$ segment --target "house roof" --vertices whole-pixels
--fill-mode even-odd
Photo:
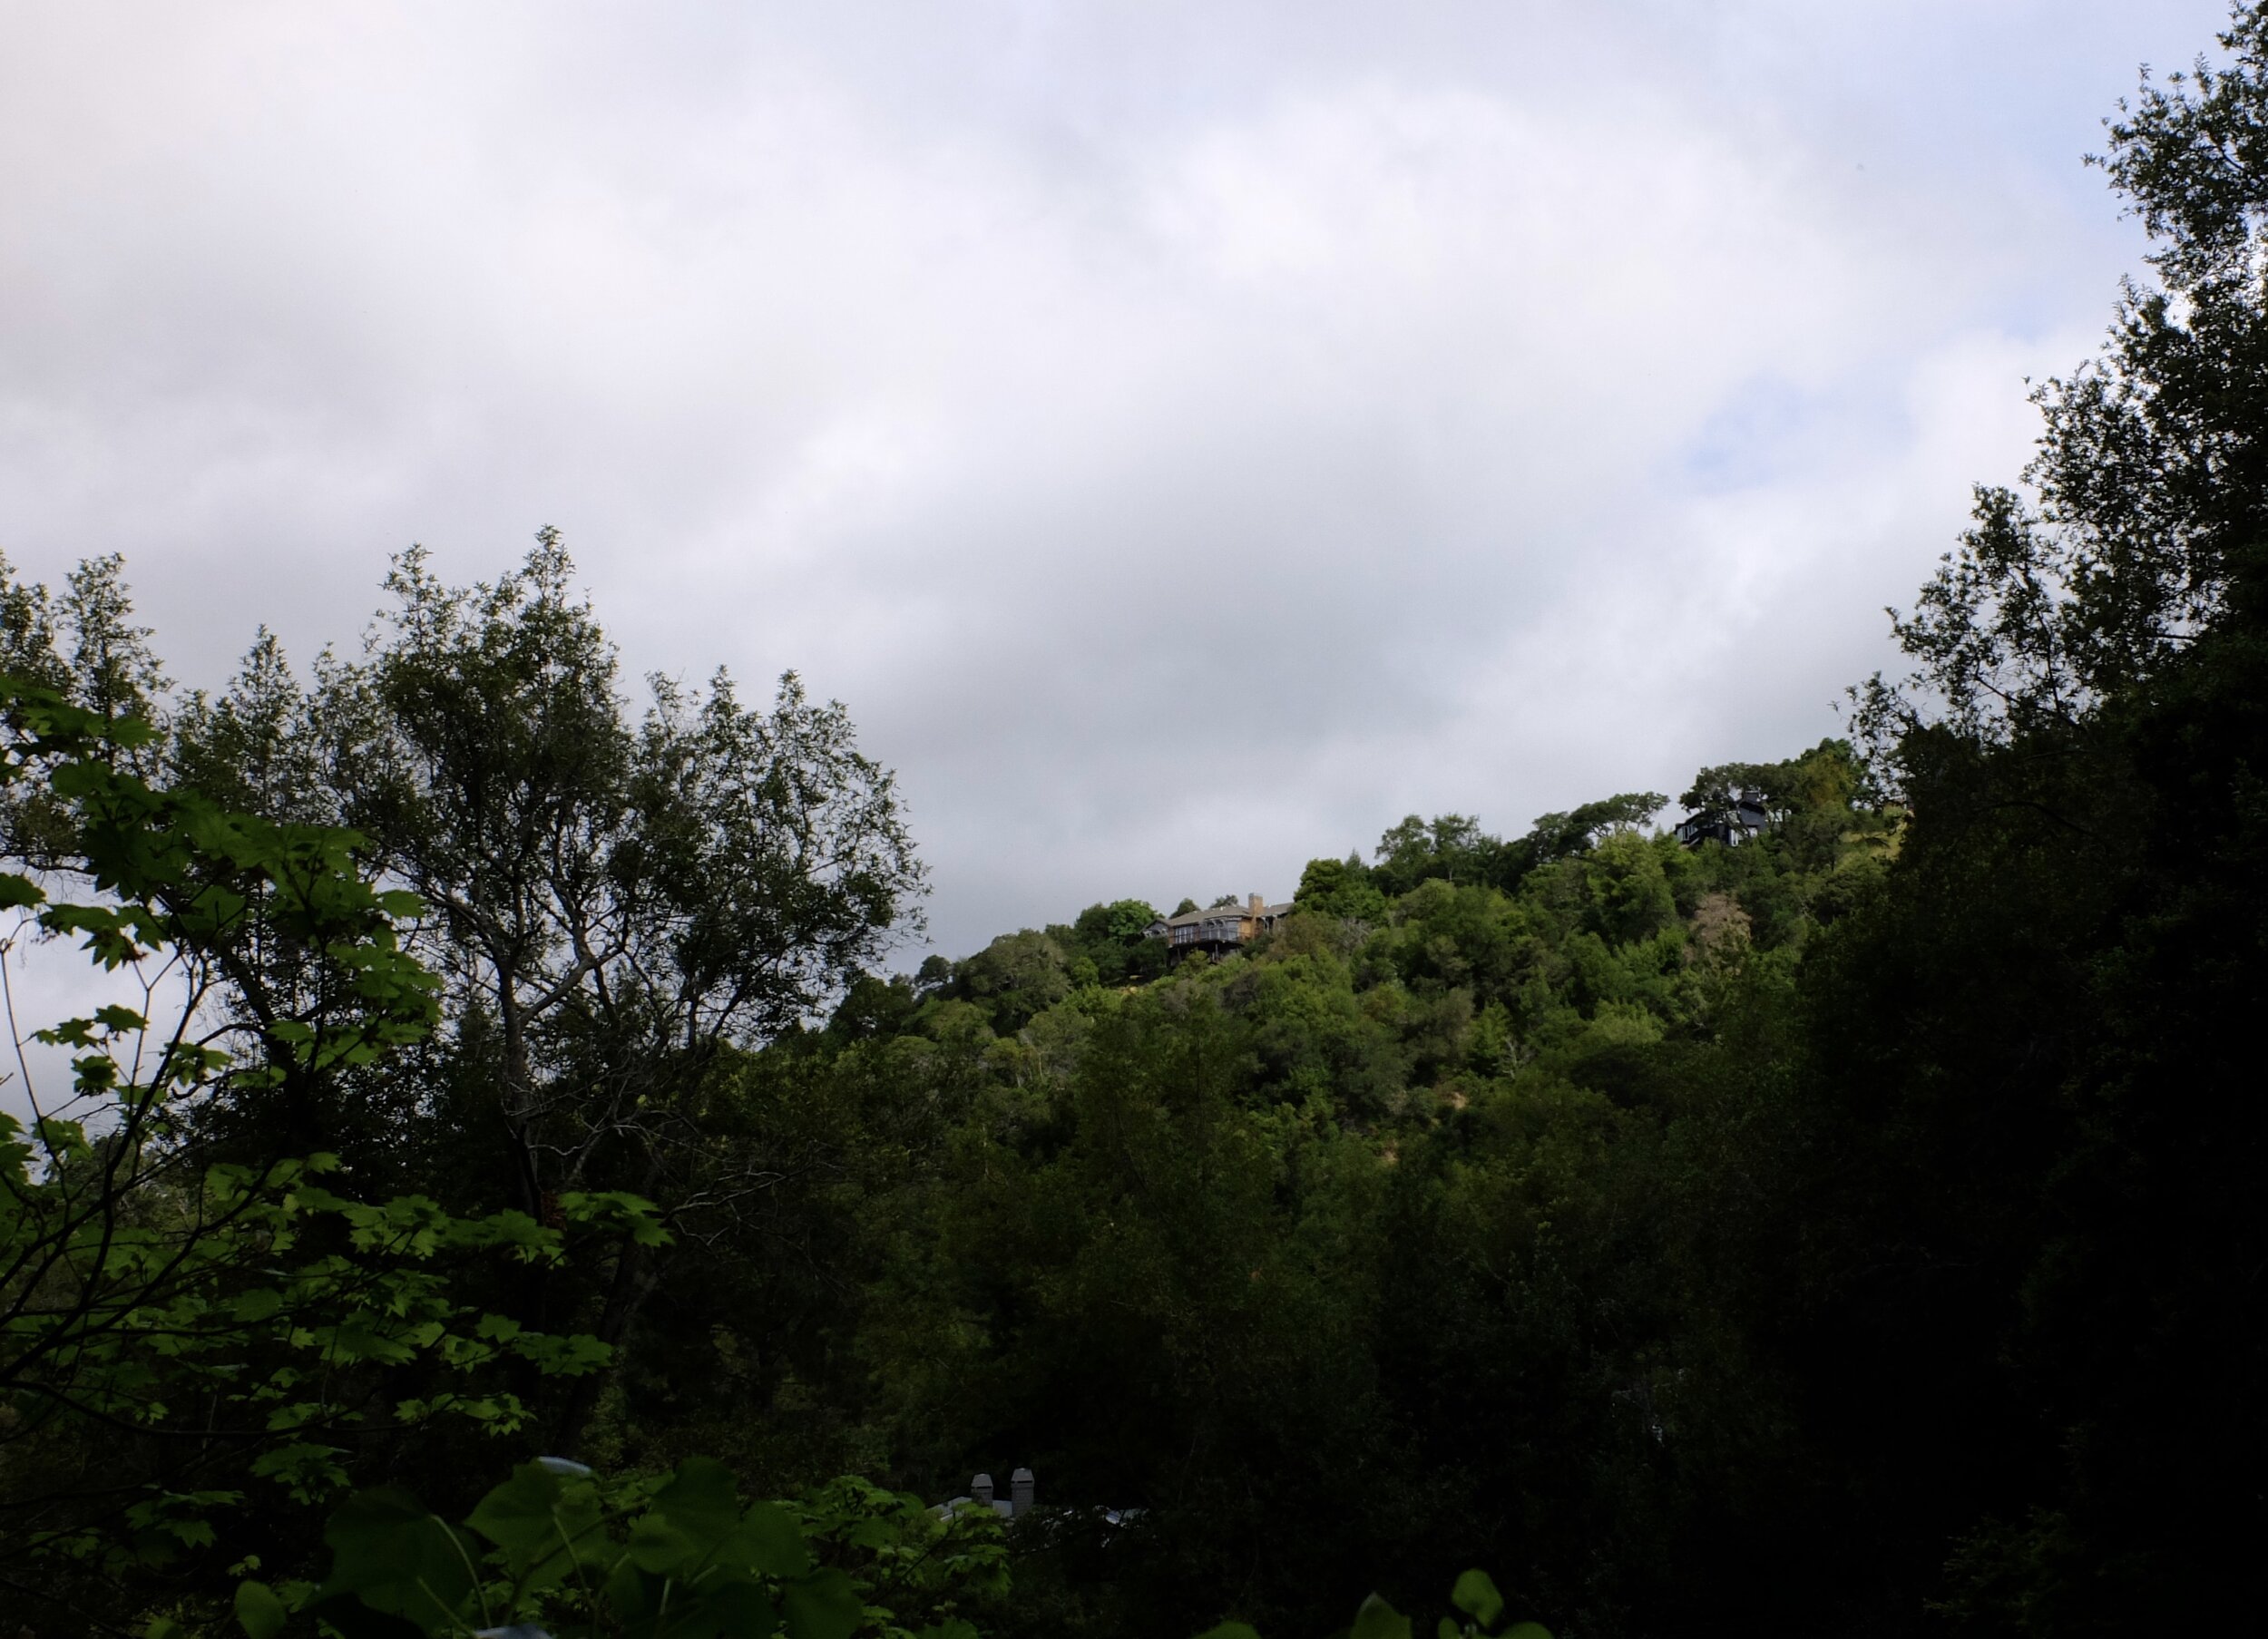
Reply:
[[[1246,902],[1231,905],[1206,908],[1158,919],[1153,925],[1169,928],[1198,924],[1217,920],[1242,920],[1254,917],[1273,918],[1287,913],[1293,907],[1289,902],[1264,906],[1256,910]]]

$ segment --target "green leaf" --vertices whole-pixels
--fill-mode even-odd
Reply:
[[[1397,1612],[1377,1594],[1367,1596],[1358,1610],[1351,1628],[1351,1639],[1411,1639],[1412,1627],[1409,1618]]]
[[[742,1518],[736,1482],[730,1469],[712,1458],[692,1457],[680,1462],[669,1482],[653,1497],[652,1512],[699,1546],[703,1555],[710,1553],[740,1527]]]
[[[373,1611],[405,1617],[431,1635],[467,1625],[459,1620],[474,1587],[474,1568],[466,1546],[446,1525],[403,1491],[391,1488],[357,1494],[334,1514],[324,1535],[335,1556],[331,1574],[318,1592],[318,1599],[351,1593]]]
[[[605,1597],[617,1623],[625,1633],[635,1633],[656,1614],[662,1579],[643,1571],[627,1556],[615,1563],[605,1582]]]
[[[716,1618],[721,1639],[772,1639],[779,1628],[779,1615],[767,1592],[751,1582],[733,1582],[710,1591],[705,1602],[707,1614]]]
[[[488,1491],[468,1517],[467,1524],[513,1558],[515,1572],[527,1563],[530,1556],[548,1549],[555,1542],[553,1511],[562,1493],[562,1480],[536,1462],[518,1466],[505,1482]]]
[[[562,1475],[542,1459],[516,1468],[511,1479],[489,1492],[467,1523],[504,1551],[509,1567],[527,1590],[547,1587],[567,1579],[594,1549],[604,1549],[606,1541],[599,1530],[601,1511],[595,1488],[581,1476]]]
[[[1451,1619],[1445,1616],[1439,1620],[1436,1632],[1438,1639],[1461,1639],[1469,1630],[1461,1627]]]
[[[1256,1631],[1247,1624],[1240,1622],[1227,1621],[1198,1636],[1198,1639],[1259,1639]]]
[[[811,1570],[811,1560],[803,1528],[794,1517],[775,1503],[760,1502],[751,1506],[741,1520],[741,1548],[750,1567],[766,1576],[786,1578],[802,1576]]]
[[[828,1567],[785,1584],[784,1593],[786,1639],[850,1639],[864,1617],[864,1605],[856,1588],[846,1573]]]
[[[238,1294],[233,1300],[232,1306],[236,1318],[240,1321],[256,1323],[269,1319],[283,1308],[283,1301],[279,1293],[270,1288],[250,1288]]]
[[[34,1131],[43,1146],[51,1154],[58,1156],[81,1156],[91,1153],[82,1127],[77,1123],[52,1117],[42,1117],[34,1123]]]
[[[46,898],[45,891],[29,878],[15,873],[0,873],[0,909],[25,908],[44,902]]]
[[[1473,1617],[1483,1629],[1493,1626],[1504,1608],[1504,1601],[1491,1579],[1481,1570],[1469,1568],[1457,1578],[1452,1595],[1452,1604]]]
[[[631,1523],[626,1547],[627,1559],[642,1570],[656,1575],[683,1577],[696,1572],[705,1556],[695,1541],[658,1515],[649,1513]]]
[[[248,1580],[239,1585],[232,1605],[237,1620],[249,1639],[274,1639],[287,1624],[288,1613],[275,1593],[263,1582]]]
[[[1554,1639],[1550,1631],[1540,1624],[1530,1621],[1523,1621],[1508,1629],[1499,1639]]]

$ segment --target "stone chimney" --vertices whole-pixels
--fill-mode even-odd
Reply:
[[[994,1496],[994,1484],[990,1473],[979,1473],[973,1477],[971,1485],[971,1500],[987,1508],[992,1507]]]
[[[1012,1514],[1020,1516],[1031,1507],[1035,1499],[1035,1478],[1032,1471],[1027,1468],[1020,1468],[1012,1472],[1011,1491]]]
[[[1266,902],[1259,893],[1251,893],[1248,899],[1249,914],[1256,917],[1264,915],[1266,908]]]

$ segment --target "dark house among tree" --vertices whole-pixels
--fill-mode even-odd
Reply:
[[[1232,903],[1156,919],[1144,932],[1147,938],[1166,940],[1171,948],[1214,951],[1232,949],[1273,930],[1294,907],[1289,903],[1268,905],[1256,893],[1241,907]]]
[[[1710,840],[1735,846],[1772,828],[1773,820],[1761,794],[1750,788],[1735,793],[1728,803],[1702,807],[1683,819],[1674,832],[1679,843],[1690,848]]]

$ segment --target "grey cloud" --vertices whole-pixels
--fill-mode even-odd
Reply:
[[[302,652],[357,631],[387,551],[422,539],[452,575],[494,573],[544,521],[562,525],[631,667],[699,676],[723,659],[752,684],[787,665],[850,703],[872,751],[900,768],[937,882],[937,937],[952,950],[1110,895],[1286,890],[1305,856],[1365,841],[1407,809],[1478,811],[1501,828],[1612,788],[1677,787],[1699,761],[1780,753],[1832,730],[1836,688],[1883,662],[1879,606],[1906,598],[1964,514],[1969,480],[2011,475],[2028,438],[2019,379],[2084,355],[2137,240],[2076,157],[2140,59],[2179,60],[2208,39],[2219,5],[1658,3],[1614,8],[1115,5],[555,6],[0,9],[0,549],[51,578],[81,553],[122,549],[181,673],[216,681],[261,619]]]

